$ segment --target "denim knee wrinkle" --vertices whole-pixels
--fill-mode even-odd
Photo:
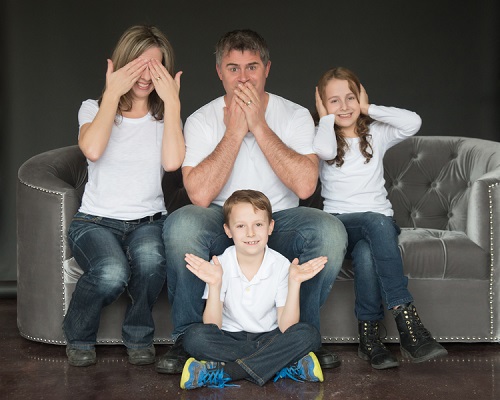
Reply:
[[[384,317],[380,310],[380,304],[385,303],[388,309],[401,304],[412,302],[413,298],[407,288],[408,279],[404,275],[401,255],[398,245],[398,236],[401,231],[392,218],[379,213],[371,212],[351,213],[335,215],[345,226],[348,236],[348,253],[353,259],[356,294],[356,315],[359,320],[379,320]],[[378,286],[378,291],[373,289]]]
[[[89,349],[95,345],[102,308],[113,302],[127,289],[130,300],[122,327],[122,337],[125,345],[130,348],[148,347],[153,343],[154,323],[152,316],[152,308],[158,297],[165,282],[166,274],[166,265],[162,234],[162,228],[165,217],[155,221],[139,223],[131,223],[114,219],[94,216],[77,212],[71,224],[68,234],[69,244],[75,259],[84,272],[77,283],[66,315],[63,322],[63,329],[69,345],[74,348]]]
[[[298,323],[288,328],[284,333],[277,328],[270,332],[257,333],[241,332],[231,332],[220,330],[215,324],[193,324],[185,332],[183,344],[187,352],[197,359],[222,362],[237,362],[250,376],[249,380],[262,386],[276,374],[279,370],[292,364],[311,351],[320,347],[321,343],[321,337],[319,331],[310,324]]]

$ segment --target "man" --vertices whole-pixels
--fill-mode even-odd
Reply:
[[[322,272],[302,285],[300,295],[301,303],[300,320],[311,324],[320,330],[320,307],[325,301],[342,264],[346,249],[347,235],[341,222],[333,216],[316,209],[298,206],[300,200],[313,195],[318,179],[318,160],[312,149],[314,134],[314,123],[308,110],[283,98],[266,92],[265,85],[271,66],[267,44],[261,36],[250,30],[239,30],[225,34],[216,45],[216,70],[227,94],[212,101],[191,115],[185,123],[186,156],[182,169],[184,185],[193,204],[177,210],[168,217],[164,226],[164,237],[167,260],[167,286],[172,309],[174,346],[156,362],[156,370],[161,373],[180,373],[188,356],[182,346],[182,335],[189,325],[202,321],[204,302],[202,298],[205,284],[185,267],[184,254],[192,253],[206,260],[223,253],[232,243],[224,233],[222,204],[235,190],[244,189],[261,190],[270,200],[273,208],[274,230],[267,245],[291,260],[298,258],[300,264],[319,256],[326,256],[329,260]],[[331,368],[341,365],[338,356],[321,347],[315,351],[322,368]]]

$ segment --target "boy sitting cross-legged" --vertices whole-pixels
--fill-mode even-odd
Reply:
[[[186,254],[187,268],[206,283],[205,293],[206,307],[203,316],[203,324],[194,324],[186,331],[183,343],[185,350],[194,357],[185,362],[180,385],[184,389],[193,389],[199,387],[223,387],[230,381],[246,379],[262,386],[274,376],[275,380],[288,377],[298,381],[323,381],[323,374],[319,363],[312,350],[321,347],[320,333],[311,325],[299,322],[300,313],[299,296],[301,283],[312,278],[322,270],[328,259],[324,256],[313,259],[299,266],[297,258],[291,263],[283,256],[267,246],[268,236],[272,233],[274,224],[270,202],[263,193],[253,190],[238,190],[227,199],[223,207],[225,223],[224,228],[228,237],[233,239],[234,244],[218,257],[214,256],[211,263],[191,254]]]

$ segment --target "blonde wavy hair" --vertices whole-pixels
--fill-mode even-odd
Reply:
[[[138,57],[148,49],[158,47],[162,54],[162,63],[170,74],[174,77],[174,52],[172,47],[165,35],[156,26],[137,25],[129,28],[122,34],[115,48],[111,57],[115,71],[121,68]],[[163,102],[154,89],[149,96],[148,101],[148,108],[153,117],[157,120],[163,120],[164,115],[164,106]],[[130,91],[121,97],[118,105],[117,114],[121,116],[123,112],[130,111],[132,107],[132,93]],[[102,99],[102,93],[98,102],[101,103]]]

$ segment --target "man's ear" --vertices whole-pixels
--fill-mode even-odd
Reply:
[[[220,80],[222,80],[222,74],[219,66],[216,63],[216,68],[217,74]]]
[[[223,226],[226,234],[228,237],[228,238],[232,239],[232,235],[228,226],[226,225],[228,224],[224,224]]]
[[[265,74],[266,78],[268,78],[270,70],[271,65],[271,61],[268,61],[267,66],[265,68],[265,72],[266,70]]]

